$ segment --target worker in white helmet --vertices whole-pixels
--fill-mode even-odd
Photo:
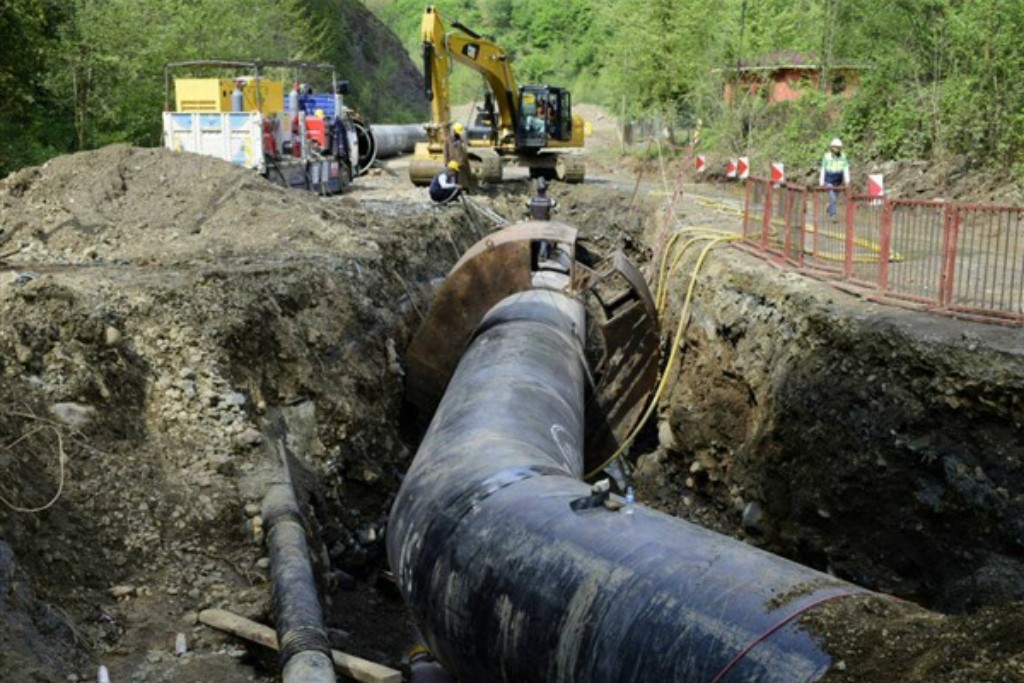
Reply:
[[[834,223],[837,219],[837,196],[839,191],[850,185],[850,169],[849,162],[843,150],[843,142],[838,138],[833,138],[830,144],[830,148],[822,158],[819,183],[823,187],[829,187],[829,196],[828,215]]]

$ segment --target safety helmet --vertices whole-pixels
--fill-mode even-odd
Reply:
[[[325,113],[323,109],[316,109],[314,113],[315,116],[322,119],[325,118]]]
[[[830,147],[839,147],[839,148],[843,147],[843,145],[842,141],[838,138],[833,138],[830,144]]]
[[[457,172],[460,170],[460,166],[458,162],[454,160],[448,162],[447,167],[447,168]]]
[[[455,133],[460,135],[464,133],[465,129],[461,122],[456,122],[453,126],[453,130]]]

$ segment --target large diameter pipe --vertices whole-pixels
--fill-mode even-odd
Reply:
[[[371,125],[367,126],[361,123],[355,123],[358,147],[358,161],[357,176],[365,173],[377,159],[383,159],[414,152],[416,143],[427,141],[426,131],[423,124],[394,125]]]
[[[370,129],[376,144],[376,158],[381,159],[414,152],[416,143],[428,141],[424,124],[410,124],[408,125],[371,125]]]
[[[582,482],[585,372],[581,342],[583,312],[578,303],[560,292],[535,290],[508,298],[488,314],[454,374],[391,511],[387,553],[400,588],[434,654],[459,681],[581,681],[604,682],[697,681],[812,681],[826,673],[831,658],[793,617],[824,600],[865,592],[851,585],[642,506],[629,513],[597,507],[575,511],[570,504],[589,498],[592,489]]]

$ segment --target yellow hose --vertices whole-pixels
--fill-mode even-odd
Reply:
[[[643,415],[630,435],[622,442],[617,450],[603,463],[585,475],[587,479],[604,470],[613,461],[627,451],[658,405],[679,354],[681,341],[687,325],[689,314],[689,310],[699,272],[707,255],[717,243],[736,240],[736,236],[729,237],[714,237],[704,248],[699,256],[692,272],[681,316],[673,339],[671,352],[654,395],[650,401]]]
[[[665,277],[664,286],[659,289],[655,302],[656,310],[660,319],[663,315],[668,303],[668,294],[669,290],[668,283],[690,247],[699,241],[703,240],[716,239],[716,236],[706,235],[697,235],[692,237],[683,243],[682,247],[673,259]]]
[[[584,476],[589,478],[599,473],[628,450],[659,404],[681,350],[681,343],[688,323],[689,313],[698,274],[710,250],[717,244],[742,239],[740,234],[704,226],[681,227],[673,233],[666,244],[659,262],[655,302],[658,317],[663,318],[668,304],[669,284],[673,275],[689,248],[699,240],[708,240],[696,262],[691,275],[681,315],[672,342],[671,350],[654,395],[633,430],[610,457]],[[699,196],[694,199],[699,205],[726,213],[743,216],[745,212],[713,199]],[[854,262],[859,263],[880,261],[880,245],[861,238],[854,238],[854,244],[876,252],[873,256],[855,257]],[[679,238],[690,233],[696,233],[684,242],[681,248],[673,257],[674,249]],[[903,256],[893,251],[890,256],[890,261],[901,261]],[[820,231],[824,235],[837,239],[837,235]],[[814,226],[805,226],[809,233],[815,232]],[[777,225],[781,223],[774,219],[770,223]],[[830,257],[819,254],[823,259]]]

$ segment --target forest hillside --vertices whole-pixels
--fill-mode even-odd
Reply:
[[[1017,0],[950,2],[944,0],[578,0],[448,0],[436,6],[446,20],[457,19],[498,41],[512,55],[519,82],[543,82],[571,87],[575,101],[603,105],[616,114],[659,121],[678,141],[691,141],[698,126],[702,148],[713,153],[785,158],[794,167],[812,168],[828,140],[840,135],[856,158],[876,162],[908,159],[938,161],[960,173],[983,169],[1009,179],[1024,176],[1024,91],[1013,80],[1024,68],[1024,5]],[[392,122],[423,120],[427,113],[420,80],[419,29],[424,0],[252,0],[242,14],[215,0],[108,0],[15,0],[0,4],[0,148],[0,175],[63,153],[123,142],[150,147],[158,143],[164,62],[196,58],[295,59],[332,62],[355,85],[351,102],[372,120]],[[456,99],[468,103],[483,98],[479,78],[458,68],[453,75]],[[768,86],[786,64],[804,69],[787,83],[800,97],[774,102]]]
[[[436,4],[445,18],[457,19],[495,39],[514,56],[519,82],[548,82],[572,87],[576,100],[604,104],[616,113],[657,117],[691,134],[700,120],[704,147],[723,153],[771,154],[801,165],[813,165],[832,137],[841,136],[860,158],[877,160],[922,159],[949,162],[961,170],[985,168],[1018,177],[1024,172],[1024,90],[1013,81],[1024,65],[1024,5],[1017,0],[951,2],[941,0],[571,0],[453,0]],[[412,54],[418,54],[418,26],[423,7],[421,0],[367,0],[365,4],[393,29]],[[752,81],[772,79],[772,67],[794,63],[817,67],[794,84],[803,96],[793,101],[770,102],[764,87],[748,89]],[[728,84],[743,79],[730,103],[723,97]],[[857,88],[842,89],[844,79],[856,80]],[[477,96],[463,85],[462,97]]]

